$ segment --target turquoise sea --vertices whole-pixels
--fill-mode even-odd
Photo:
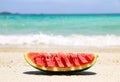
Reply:
[[[27,44],[29,45],[33,44],[52,45],[78,46],[94,46],[98,47],[111,46],[120,46],[120,14],[64,14],[42,14],[38,15],[34,14],[15,14],[5,15],[1,14],[0,17],[0,45],[11,44]]]

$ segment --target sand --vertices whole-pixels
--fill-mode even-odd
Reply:
[[[5,47],[1,46],[0,49],[0,82],[36,82],[75,82],[73,81],[80,82],[120,82],[120,48],[107,48],[103,49],[95,48],[81,48],[83,49],[77,48],[43,48],[39,48],[17,47]],[[99,54],[99,57],[97,61],[94,66],[87,70],[86,71],[69,74],[48,74],[38,70],[34,68],[27,64],[24,58],[23,54],[30,51],[38,51],[55,52],[86,52]]]

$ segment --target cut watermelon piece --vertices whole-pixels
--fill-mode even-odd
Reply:
[[[60,56],[58,54],[55,58],[55,62],[58,64],[54,66],[56,67],[64,67],[64,65],[62,61]]]
[[[54,72],[67,72],[76,71],[80,71],[90,68],[92,66],[93,66],[97,59],[98,55],[85,53],[45,53],[39,52],[41,53],[35,52],[29,52],[31,53],[26,53],[24,56],[26,61],[32,66],[40,70]]]
[[[71,60],[73,65],[76,66],[80,66],[79,60],[78,59],[77,54],[71,53],[70,52],[69,56]]]

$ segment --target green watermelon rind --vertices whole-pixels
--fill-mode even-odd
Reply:
[[[63,73],[62,72],[64,73],[65,72],[80,72],[86,70],[90,68],[95,64],[98,57],[98,55],[97,54],[93,55],[95,56],[94,60],[90,63],[83,66],[85,67],[81,66],[83,67],[79,66],[81,67],[77,69],[73,69],[73,71],[71,67],[70,70],[58,70],[58,68],[56,67],[55,66],[53,71],[53,69],[51,70],[48,69],[44,66],[38,66],[35,64],[33,64],[35,63],[31,61],[27,55],[27,54],[28,53],[24,54],[24,57],[27,63],[33,67],[39,70],[46,72],[57,72],[55,73],[59,72]],[[75,68],[74,66],[73,68]],[[55,70],[56,68],[57,70]],[[63,69],[64,69],[64,68],[63,67]]]

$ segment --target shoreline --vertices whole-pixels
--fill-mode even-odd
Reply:
[[[46,52],[61,52],[59,51],[67,52],[71,52],[69,51],[74,52],[93,52],[102,53],[100,52],[107,53],[120,53],[120,47],[103,47],[105,48],[101,47],[82,47],[84,46],[78,47],[76,47],[72,46],[74,47],[70,46],[55,46],[47,45],[49,46],[37,45],[0,45],[0,52],[27,52],[32,51],[43,52],[41,51]]]

